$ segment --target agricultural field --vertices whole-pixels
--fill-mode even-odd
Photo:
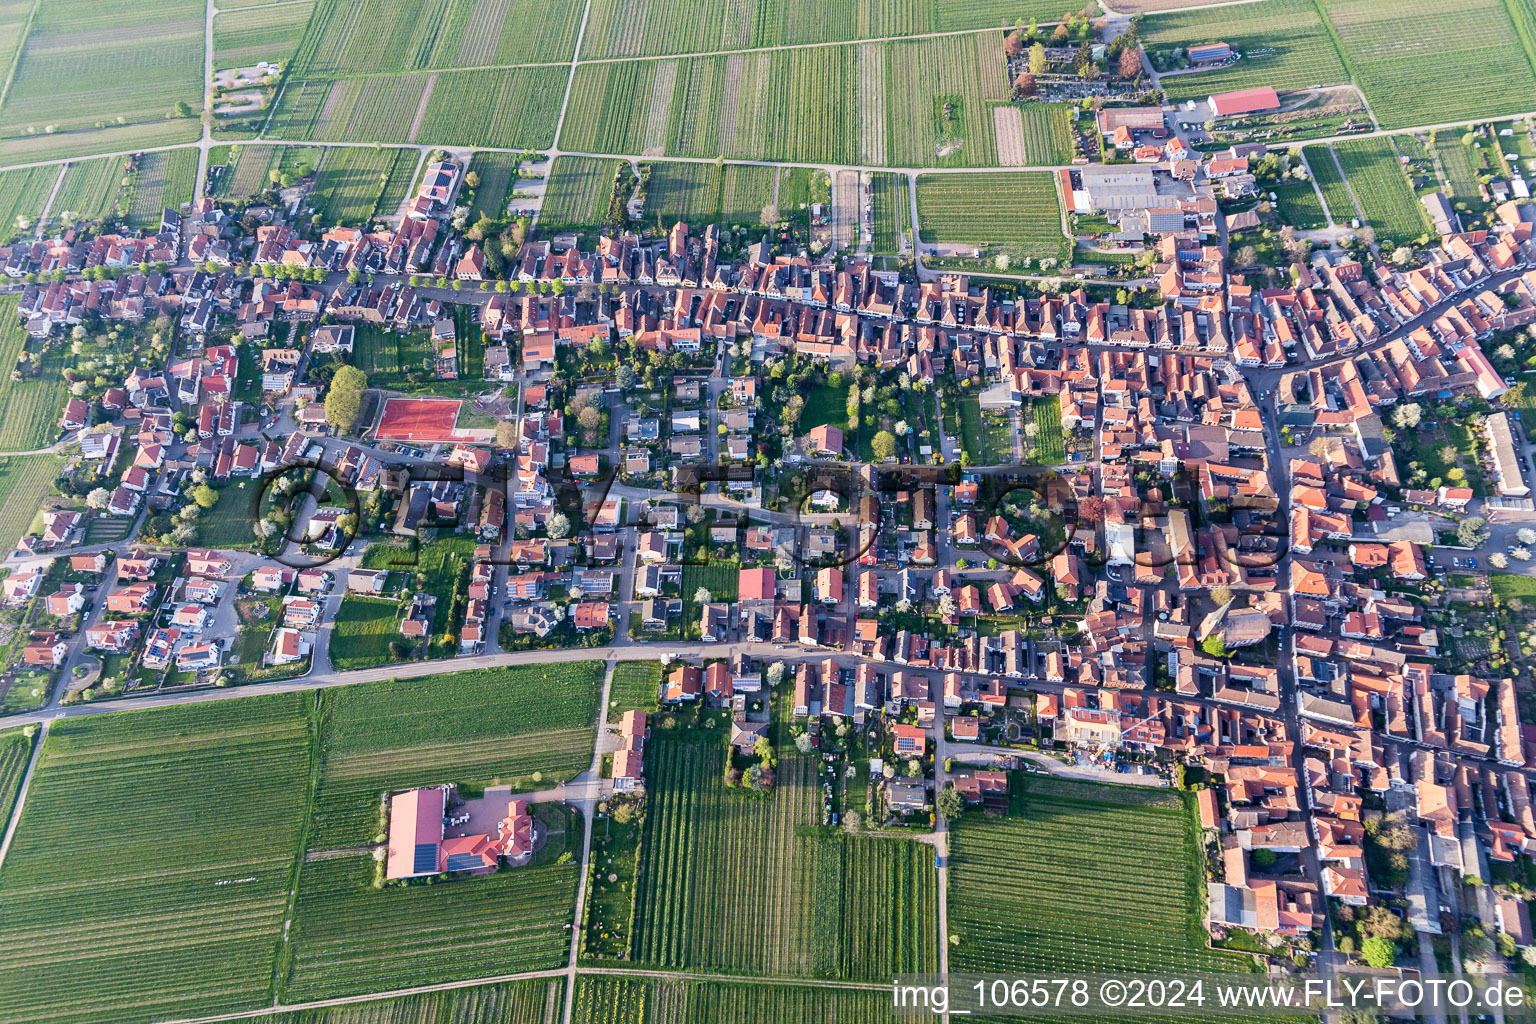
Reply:
[[[712,164],[676,163],[663,162],[654,165],[649,179],[646,201],[646,220],[654,219],[667,226],[678,220],[699,224],[717,220],[721,205],[721,170]]]
[[[1053,176],[1049,171],[1008,173],[924,175],[917,178],[917,199],[920,235],[923,243],[962,243],[1000,250],[1014,258],[1063,258],[1067,242],[1062,232],[1060,208]]]
[[[0,983],[8,1020],[67,1019],[74,1022],[144,1021],[250,1009],[270,1004],[274,957],[283,931],[310,773],[309,695],[291,694],[58,721],[47,737],[13,843],[0,876]],[[91,836],[92,856],[79,856],[81,836]]]
[[[1349,68],[1382,128],[1391,128],[1529,111],[1536,92],[1536,74],[1504,0],[1439,0],[1431,5],[1416,5],[1407,20],[1401,10],[1374,0],[1322,0]]]
[[[0,379],[0,407],[7,412],[0,424],[0,451],[31,451],[46,447],[58,436],[59,415],[67,395],[67,382],[63,380],[64,349],[55,347],[43,361],[42,368],[35,377],[17,381],[8,376]],[[0,365],[13,367],[26,347],[27,337],[16,316],[17,295],[0,296]]]
[[[607,219],[610,199],[619,161],[579,157],[559,156],[553,162],[539,215],[540,227],[547,230],[567,227],[589,229],[603,224]]]
[[[903,175],[881,172],[872,175],[871,186],[873,238],[873,248],[876,253],[898,254],[900,239],[905,235],[910,241],[910,206],[908,178]]]
[[[993,36],[982,35],[904,40],[885,44],[885,104],[890,165],[901,167],[959,166],[993,166],[999,162],[996,124],[991,105],[1009,100],[1006,70],[1002,50]],[[1026,115],[1025,146],[1033,138],[1037,146],[1049,142],[1054,156],[1062,141],[1050,123],[1056,115],[1043,111]]]
[[[86,158],[104,152],[126,152],[193,143],[200,136],[200,122],[194,118],[154,120],[136,124],[112,125],[101,129],[49,134],[45,132],[0,139],[0,164],[15,165],[36,162]]]
[[[178,209],[184,204],[190,204],[195,193],[198,158],[197,149],[188,148],[149,153],[140,157],[132,181],[132,199],[128,212],[128,223],[135,229],[158,229],[164,207]]]
[[[488,152],[476,152],[471,159],[470,169],[478,176],[480,184],[474,191],[474,198],[470,206],[469,222],[473,223],[483,215],[496,219],[505,217],[511,194],[518,188],[519,180],[517,173],[521,161],[516,154]]]
[[[64,458],[52,455],[33,455],[29,456],[0,456],[0,552],[9,553],[15,546],[42,506],[44,497],[52,491],[55,480],[65,464]]]
[[[1197,903],[1205,897],[1190,817],[1176,794],[1035,778],[1014,773],[1015,807],[1007,819],[989,821],[970,814],[952,829],[948,900],[950,936],[960,936],[950,953],[950,970],[973,973],[1075,971],[1165,971],[1191,973],[1248,970],[1248,959],[1204,947]],[[1094,914],[1082,913],[1083,892],[1093,890]],[[1131,862],[1138,866],[1133,874],[1122,869]]]
[[[50,223],[72,224],[84,221],[102,220],[118,213],[124,190],[124,182],[131,177],[124,159],[119,157],[104,157],[69,164],[50,211]]]
[[[227,197],[243,197],[257,194],[267,186],[269,180],[268,173],[280,147],[257,145],[243,145],[230,148],[230,162],[227,169],[218,180],[216,195]]]
[[[351,75],[502,64],[529,64],[568,61],[573,53],[582,7],[559,0],[428,0],[415,4],[400,4],[391,0],[318,0],[292,68],[305,77],[342,77]]]
[[[652,660],[616,662],[609,696],[608,721],[617,723],[625,711],[638,709],[649,713],[655,711],[659,704],[659,688],[662,675],[660,662]]]
[[[1161,81],[1169,100],[1203,99],[1213,93],[1268,85],[1282,91],[1350,81],[1350,76],[1314,4],[1292,0],[1263,0],[1242,6],[1149,14],[1142,20],[1141,35],[1149,53],[1217,40],[1227,42],[1244,56],[1230,67],[1165,76]],[[1393,39],[1402,34],[1394,30]]]
[[[581,51],[582,59],[678,54],[910,36],[925,33],[969,30],[1012,25],[1016,19],[1050,22],[1062,14],[1061,4],[1040,0],[1005,3],[996,0],[773,0],[629,0],[593,0]]]
[[[380,208],[381,200],[391,179],[397,174],[397,165],[405,165],[402,173],[407,179],[413,173],[418,157],[416,151],[349,147],[334,147],[326,150],[316,170],[316,180],[311,202],[327,224],[364,225]],[[383,212],[393,213],[399,198]]]
[[[19,794],[22,780],[35,740],[19,728],[0,732],[0,835],[4,832]]]
[[[817,824],[820,792],[813,761],[798,757],[781,757],[772,798],[753,798],[727,791],[722,777],[725,750],[718,734],[699,740],[678,740],[657,729],[647,747],[648,802],[643,837],[630,960],[665,968],[879,980],[896,973],[930,969],[937,963],[935,913],[936,880],[929,848],[896,840],[799,834],[798,826]],[[753,942],[720,942],[720,938],[750,920]]]
[[[1300,182],[1291,179],[1267,187],[1276,194],[1275,207],[1280,223],[1305,230],[1321,228],[1326,225],[1326,217],[1321,203],[1311,181]]]
[[[1426,214],[1405,177],[1398,153],[1389,136],[1336,142],[1333,147],[1366,223],[1376,231],[1378,242],[1385,246],[1389,240],[1405,244],[1429,232],[1430,228]]]
[[[395,999],[355,1003],[339,1006],[271,1014],[260,1018],[272,1024],[545,1024],[558,1019],[563,1003],[564,978],[554,977],[411,996]]]
[[[1448,129],[1431,135],[1432,150],[1438,158],[1445,175],[1450,198],[1454,201],[1469,203],[1480,203],[1480,195],[1478,187],[1478,158],[1473,150],[1462,142],[1463,131],[1459,129]]]
[[[399,601],[348,594],[344,597],[336,617],[330,641],[329,653],[332,666],[340,671],[376,666],[400,660],[389,651],[389,642],[400,639],[399,624],[400,612]]]
[[[848,101],[857,94],[857,55],[853,50],[836,47],[811,48],[667,60],[585,64],[578,66],[559,146],[567,151],[760,160],[855,163],[860,149],[858,102]]]
[[[9,244],[26,232],[33,230],[40,217],[60,170],[52,165],[18,170],[0,172],[0,244]]]
[[[525,149],[547,148],[553,143],[557,118],[569,71],[564,66],[483,71],[442,72],[433,76],[435,82],[423,117],[410,141],[443,145],[466,146],[490,145],[502,148]]]
[[[599,689],[603,672],[601,662],[571,662],[518,668],[475,670],[329,689],[321,695],[322,735],[321,759],[309,848],[317,850],[346,849],[368,842],[377,831],[380,793],[395,789],[457,781],[485,783],[548,783],[573,776],[590,765]]]
[[[298,47],[314,6],[313,0],[304,0],[256,10],[221,11],[214,18],[214,68],[219,69],[253,66],[263,61],[280,63],[284,68]]]
[[[0,161],[25,160],[25,145],[11,146],[34,133],[84,129],[71,140],[97,152],[118,148],[105,141],[111,132],[92,132],[112,126],[164,120],[179,101],[197,109],[202,98],[205,5],[199,0],[105,0],[87,5],[64,0],[38,0],[29,31],[15,60],[14,75],[0,111]],[[195,134],[199,127],[195,119],[186,118],[185,131]]]
[[[591,975],[578,975],[571,1024],[795,1024],[824,1021],[846,1024],[888,1024],[893,1020],[890,991],[845,990],[743,982],[660,980]],[[939,1017],[920,1013],[904,1014],[899,1019],[924,1024],[937,1024]]]
[[[1305,146],[1303,154],[1313,178],[1321,190],[1324,201],[1334,221],[1338,224],[1346,226],[1359,215],[1331,148],[1326,145]]]
[[[763,214],[773,206],[777,168],[749,165],[732,164],[725,167],[719,219],[726,224],[759,224],[764,222]]]
[[[569,926],[574,912],[577,866],[572,863],[504,869],[490,876],[459,878],[446,882],[375,888],[376,863],[368,853],[306,861],[302,866],[290,940],[292,950],[282,989],[284,1000],[295,1002],[565,966],[569,948]],[[445,717],[440,703],[435,714],[440,723]]]

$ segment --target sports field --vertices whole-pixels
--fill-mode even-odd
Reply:
[[[453,440],[455,434],[455,425],[462,402],[450,399],[408,398],[388,398],[375,435],[380,440],[432,442]]]

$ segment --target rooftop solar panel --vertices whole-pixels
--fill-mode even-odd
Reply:
[[[431,843],[417,843],[414,852],[413,873],[433,872],[437,870],[438,850],[437,844]]]

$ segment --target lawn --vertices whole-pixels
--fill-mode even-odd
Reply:
[[[368,842],[377,831],[380,793],[395,789],[457,781],[530,785],[570,778],[590,764],[599,689],[603,672],[602,663],[576,661],[505,669],[483,669],[327,689],[320,698],[323,729],[320,771],[309,848],[316,850],[351,848]]]
[[[817,426],[828,425],[847,431],[847,412],[848,390],[846,386],[836,388],[822,380],[813,386],[806,395],[797,430],[799,434],[807,434]]]
[[[662,722],[647,745],[648,794],[630,959],[642,964],[702,971],[883,980],[895,973],[931,970],[936,963],[936,877],[929,847],[896,839],[804,834],[800,827],[819,823],[820,791],[812,759],[782,757],[772,797],[758,798],[727,791],[722,776],[726,748],[718,731],[683,740],[667,733]],[[759,941],[720,941],[745,926]]]
[[[64,458],[50,455],[0,457],[0,553],[8,553],[13,549],[43,504],[43,499],[52,491],[55,480],[65,464]]]
[[[1281,223],[1305,230],[1321,228],[1326,225],[1326,217],[1316,190],[1310,181],[1302,182],[1289,180],[1267,186],[1267,190],[1276,193],[1275,209]]]
[[[1026,409],[1026,414],[1031,417],[1038,431],[1033,441],[1028,440],[1026,426],[1026,442],[1030,448],[1030,461],[1036,464],[1057,465],[1065,462],[1066,456],[1060,418],[1060,402],[1058,397],[1043,397],[1034,399],[1032,407]]]
[[[1213,93],[1268,85],[1278,90],[1301,89],[1314,85],[1347,82],[1350,78],[1314,4],[1292,0],[1263,0],[1241,6],[1148,14],[1142,21],[1141,34],[1149,54],[1220,39],[1244,54],[1241,60],[1228,67],[1190,74],[1168,75],[1160,80],[1170,100],[1203,99]],[[1393,30],[1392,39],[1402,34]]]
[[[1411,17],[1379,0],[1319,0],[1330,19],[1348,67],[1383,128],[1393,128],[1528,111],[1536,91],[1536,73],[1504,0],[1438,0],[1433,4],[1413,5]],[[1529,32],[1529,13],[1522,12],[1523,27]]]
[[[348,594],[343,598],[330,639],[329,656],[334,668],[344,670],[372,667],[400,660],[389,651],[390,642],[402,638],[399,630],[400,604],[394,600]]]
[[[1014,258],[1064,258],[1067,244],[1061,225],[1060,209],[1053,177],[1049,172],[1019,172],[1015,173],[922,175],[917,178],[918,229],[924,244],[941,243],[973,244],[984,249],[995,249]]]
[[[8,1019],[65,1018],[73,1022],[145,1021],[251,1009],[271,1004],[274,958],[283,932],[310,771],[309,695],[292,694],[58,721],[47,738],[12,847],[0,875],[0,974]],[[79,856],[81,836],[90,836],[92,856]]]
[[[260,481],[240,480],[217,488],[220,496],[218,504],[213,508],[204,511],[198,522],[198,544],[218,548],[253,548],[256,542],[254,527],[259,517],[258,501],[261,495]]]
[[[1494,594],[1504,600],[1519,599],[1527,601],[1536,599],[1536,578],[1512,573],[1493,572],[1489,574],[1490,587]]]
[[[951,948],[950,970],[970,973],[1135,972],[1199,973],[1251,970],[1249,959],[1207,949],[1203,943],[1200,913],[1205,894],[1191,818],[1177,794],[1028,777],[1015,772],[1010,781],[1015,791],[1013,813],[999,821],[969,815],[952,828],[948,901]],[[1091,893],[1093,912],[1085,915],[1082,900]]]
[[[661,673],[660,662],[652,660],[616,662],[609,696],[608,721],[617,722],[627,710],[637,709],[651,713],[658,708]]]
[[[1426,214],[1405,177],[1398,154],[1390,138],[1378,137],[1337,142],[1333,147],[1367,224],[1375,230],[1378,242],[1385,246],[1390,241],[1402,244],[1427,234],[1430,229]]]

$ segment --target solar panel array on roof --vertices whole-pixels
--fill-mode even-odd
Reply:
[[[475,870],[485,866],[484,862],[479,855],[464,853],[450,855],[447,861],[446,871]]]
[[[433,872],[437,871],[438,849],[437,843],[419,843],[415,845],[413,865],[413,872],[418,873]]]

